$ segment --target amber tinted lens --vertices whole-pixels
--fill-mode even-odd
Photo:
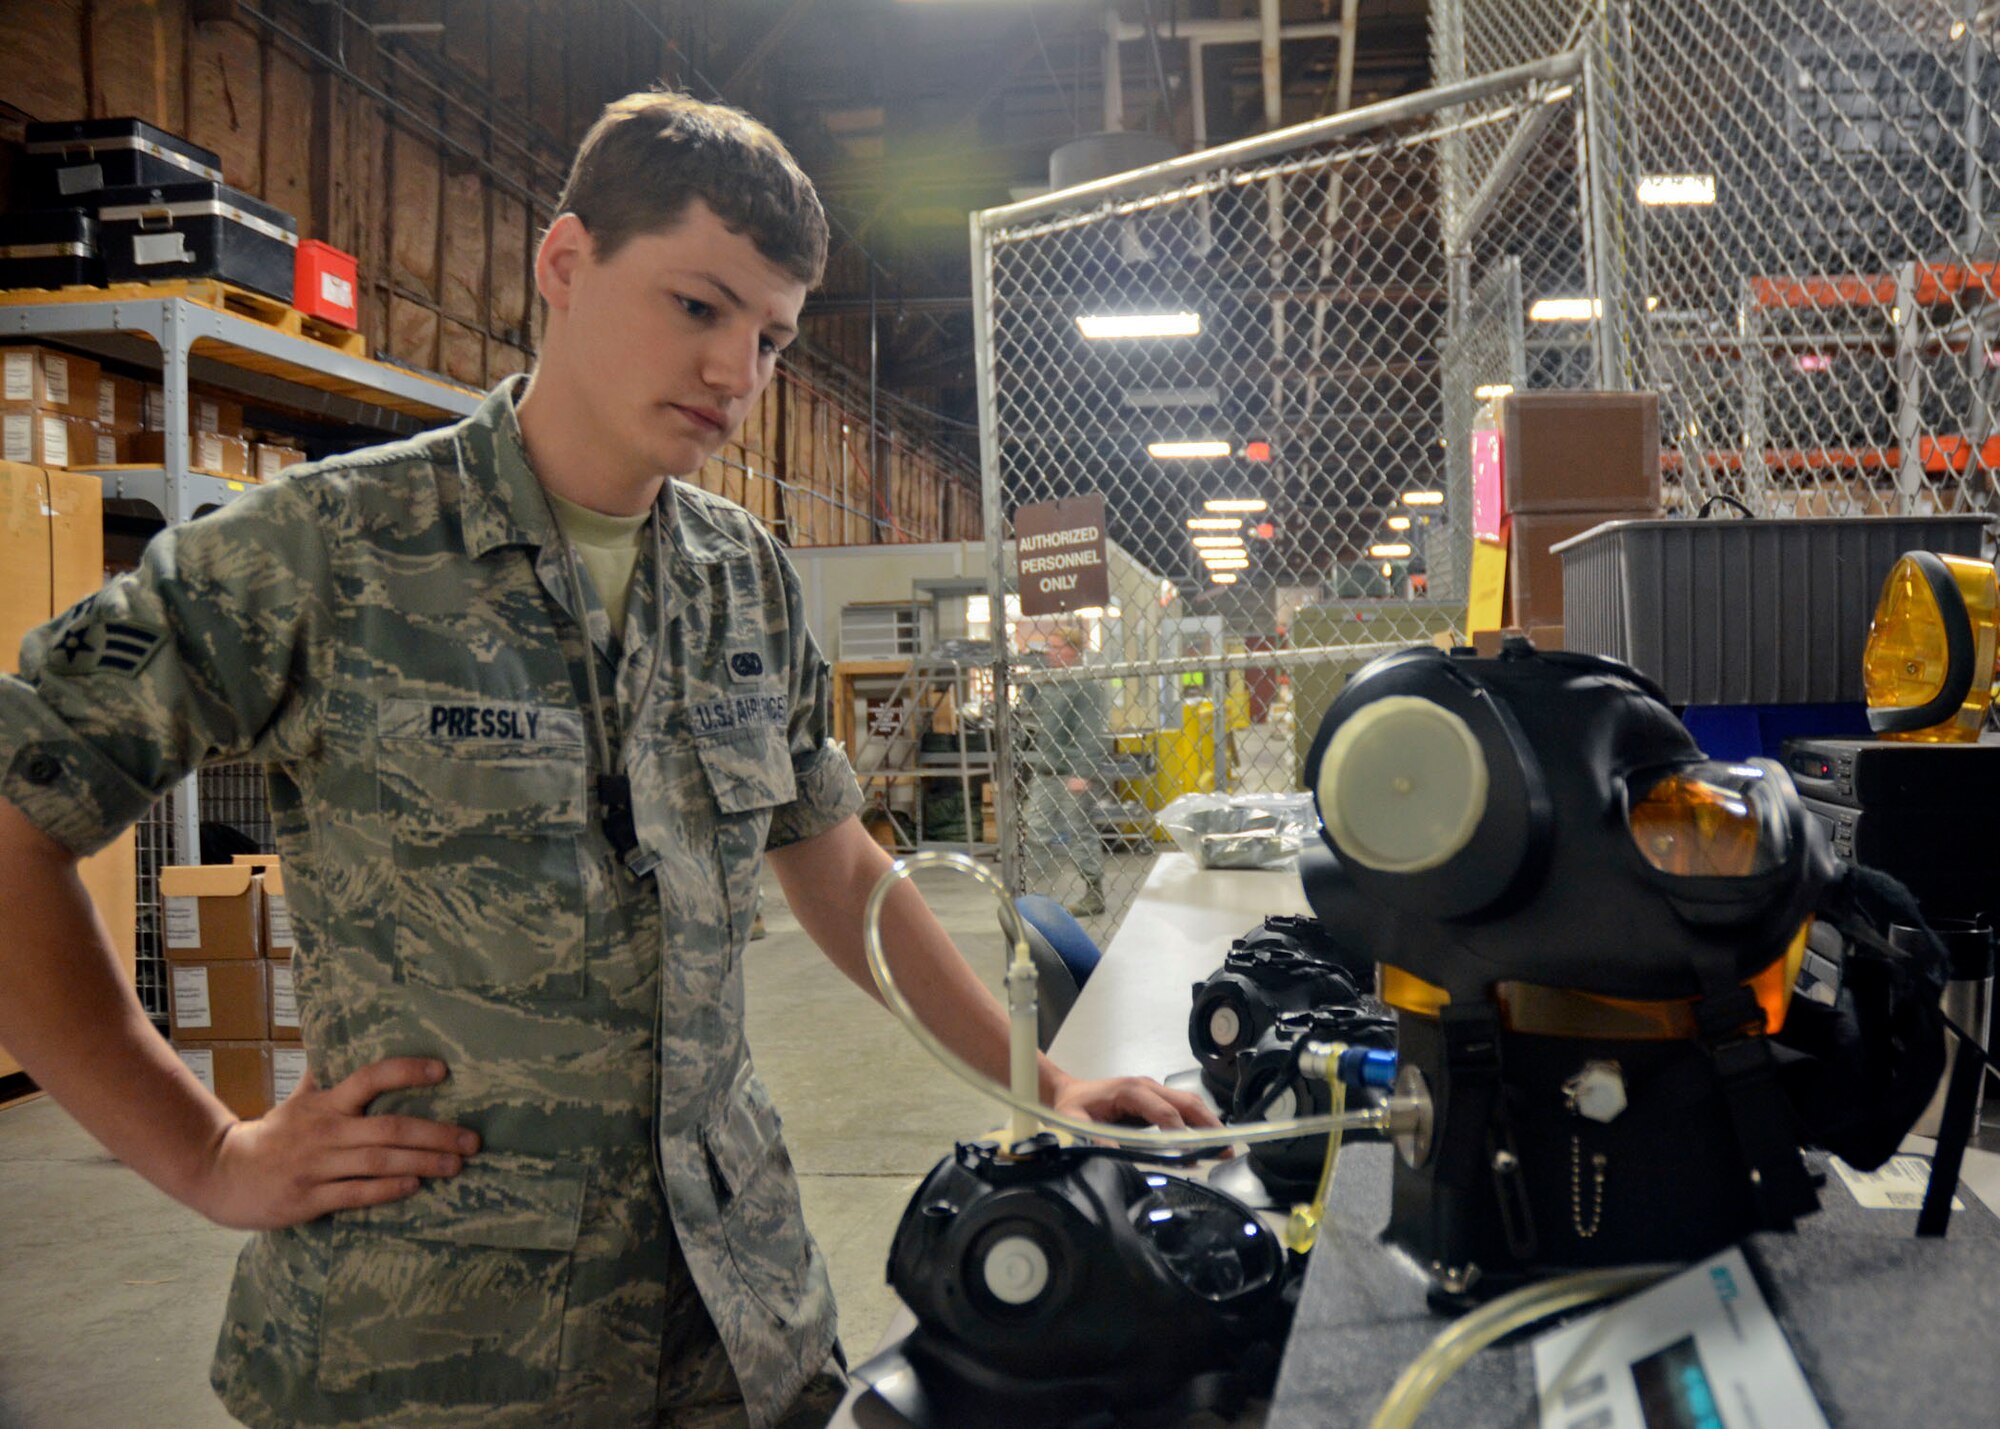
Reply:
[[[1761,812],[1760,788],[1769,775],[1751,765],[1707,764],[1675,772],[1653,783],[1631,807],[1629,822],[1634,841],[1649,864],[1660,872],[1687,877],[1745,877],[1777,866],[1783,853],[1773,846],[1772,828]]]
[[[1916,709],[1938,698],[1952,676],[1945,617],[1935,592],[1916,561],[1906,555],[1896,563],[1879,599],[1864,652],[1864,691],[1871,709]],[[1926,742],[1975,741],[1984,725],[1992,694],[1996,623],[2000,625],[2000,584],[1990,563],[1963,557],[1940,557],[1951,574],[1957,601],[1964,605],[1973,638],[1971,685],[1962,703],[1926,729],[1889,732],[1884,737]]]

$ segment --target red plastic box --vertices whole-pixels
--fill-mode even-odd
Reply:
[[[298,244],[295,263],[294,305],[304,314],[358,331],[358,300],[357,261],[355,257],[319,240],[301,240]]]

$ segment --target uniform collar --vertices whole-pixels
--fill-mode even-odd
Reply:
[[[456,435],[460,483],[461,520],[468,555],[475,560],[506,546],[525,546],[538,549],[555,538],[556,530],[539,480],[532,468],[518,422],[516,404],[527,381],[525,374],[513,374],[492,388],[475,412],[461,423]],[[654,509],[670,547],[679,545],[672,481],[664,483]]]

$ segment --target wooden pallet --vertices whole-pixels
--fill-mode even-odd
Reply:
[[[0,306],[10,306],[82,302],[153,301],[176,297],[229,313],[288,335],[320,343],[353,358],[368,358],[365,335],[307,315],[279,300],[217,279],[178,279],[149,283],[123,283],[105,287],[71,286],[58,289],[19,289],[0,292]]]

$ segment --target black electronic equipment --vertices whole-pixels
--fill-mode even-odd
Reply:
[[[1929,918],[1964,918],[2000,912],[2000,866],[1992,847],[1994,809],[1968,800],[1942,806],[1898,805],[1855,807],[1806,798],[1803,805],[1825,828],[1837,857],[1890,874],[1910,889]]]
[[[1808,799],[1856,808],[1923,807],[1970,804],[2000,809],[2000,743],[1947,744],[1861,739],[1797,738],[1785,741],[1782,758],[1800,793]]]

